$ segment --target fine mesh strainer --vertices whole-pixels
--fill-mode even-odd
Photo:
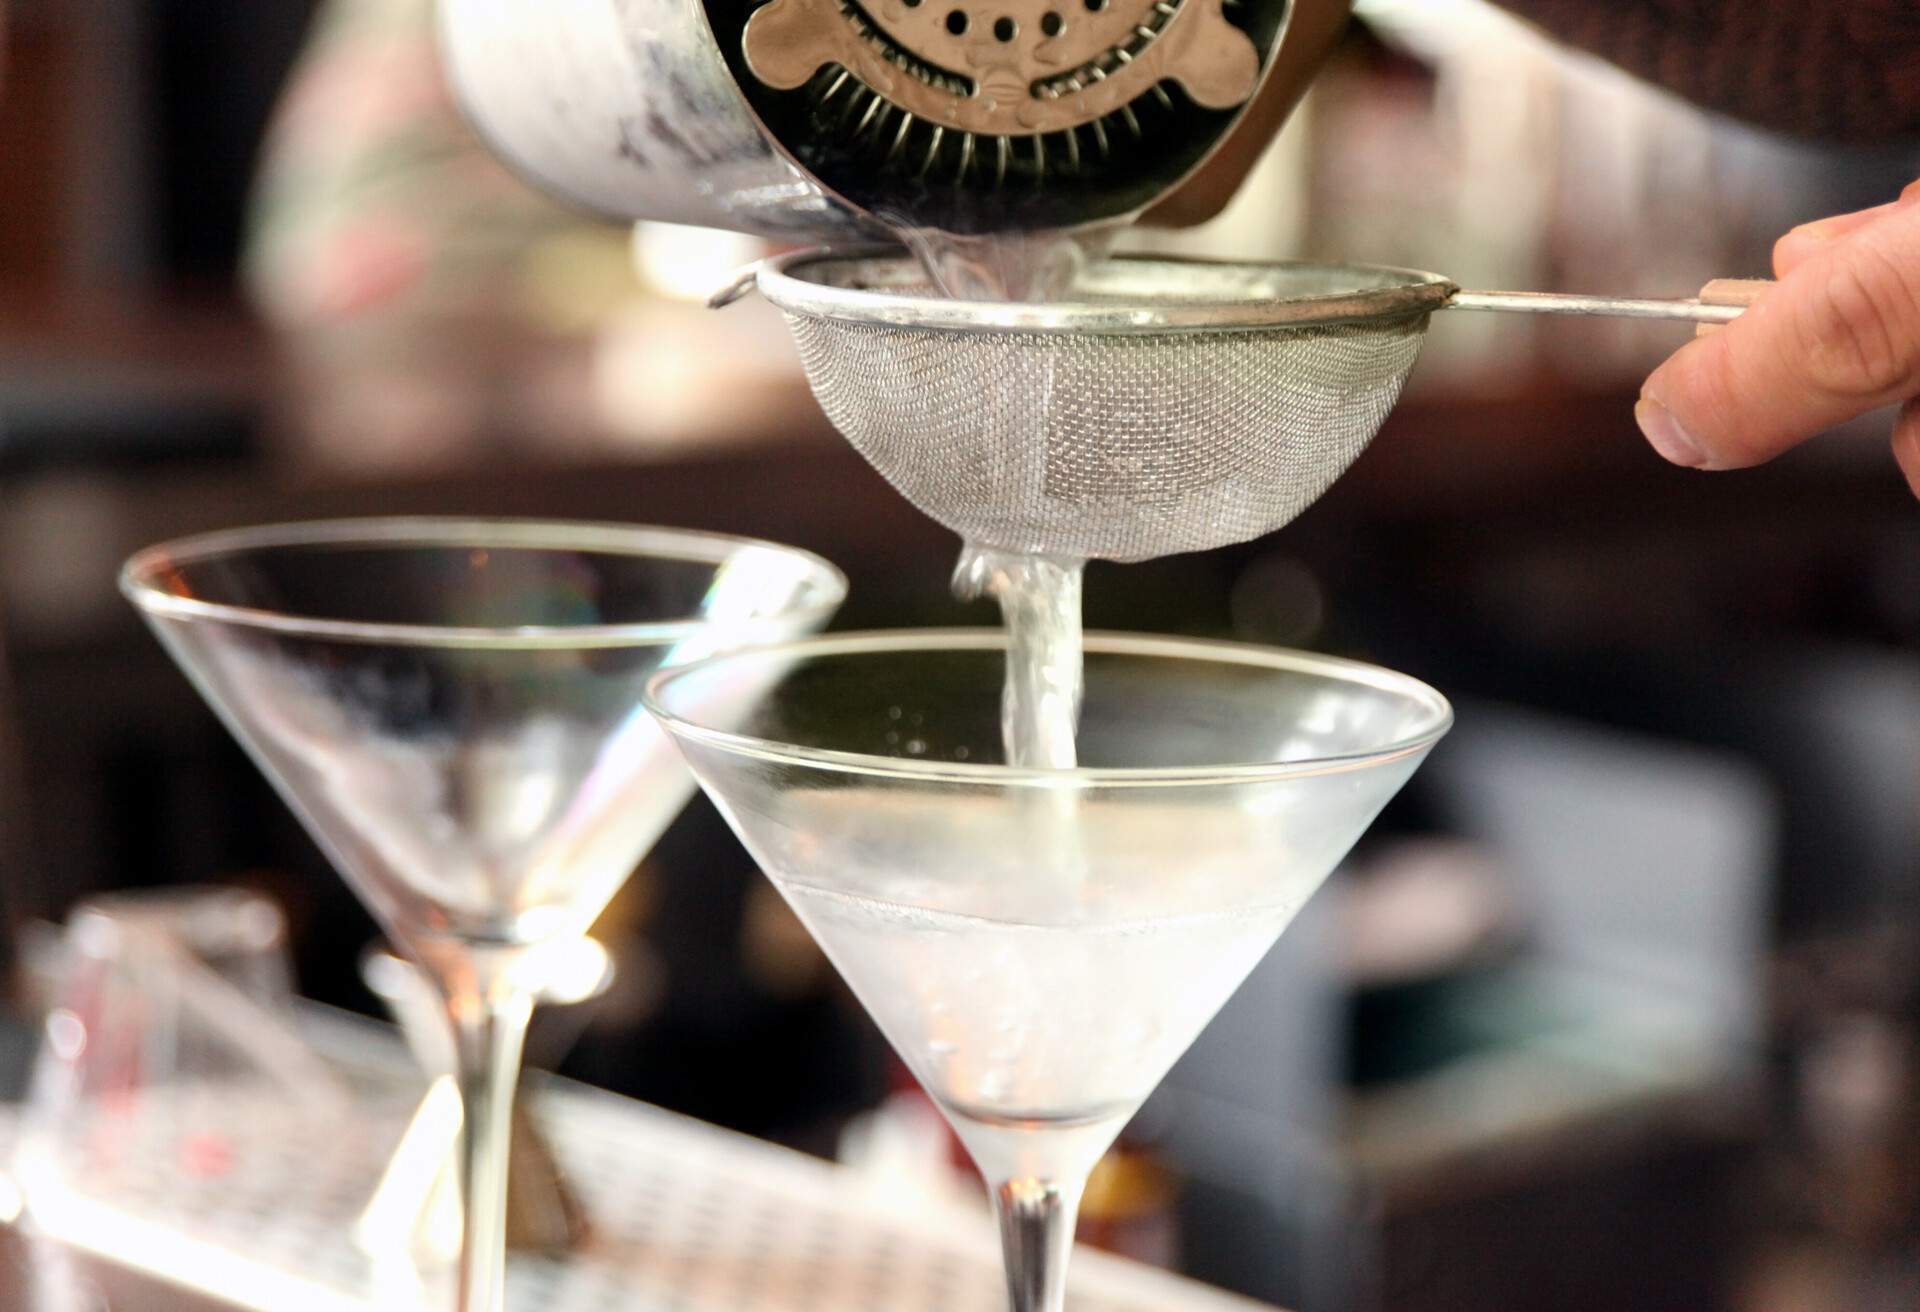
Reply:
[[[932,293],[918,263],[905,257],[808,252],[764,263],[714,299],[723,305],[755,285],[788,319],[813,392],[831,421],[876,469],[922,511],[971,542],[1006,550],[1129,561],[1241,542],[1283,526],[1314,501],[1366,447],[1396,402],[1434,310],[1464,308],[1664,318],[1719,324],[1737,316],[1753,285],[1725,284],[1733,304],[1463,291],[1438,274],[1388,268],[1302,263],[1241,263],[1121,257],[1091,267],[1068,303],[1032,304],[946,299]]]

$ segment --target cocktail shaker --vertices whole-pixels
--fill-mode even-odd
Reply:
[[[440,0],[440,38],[451,80],[468,116],[501,159],[550,193],[610,217],[696,224],[804,243],[863,241],[923,227],[964,234],[1061,230],[1114,221],[1139,213],[1193,172],[1237,123],[1276,64],[1294,0],[770,0],[564,0]]]

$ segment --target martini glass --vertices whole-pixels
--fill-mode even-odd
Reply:
[[[639,700],[646,679],[661,667],[744,644],[788,641],[821,627],[844,596],[844,577],[818,557],[768,543],[679,530],[521,521],[394,519],[308,523],[222,532],[151,547],[127,562],[120,583],[157,635],[388,932],[439,986],[453,1028],[464,1111],[460,1168],[464,1214],[456,1299],[460,1312],[498,1312],[503,1304],[506,1170],[511,1101],[532,1000],[693,790],[683,765]]]
[[[695,775],[960,1135],[995,1199],[1014,1312],[1059,1312],[1079,1197],[1090,1169],[1142,1102],[1451,724],[1446,700],[1417,680],[1350,661],[1239,645],[1124,635],[1088,635],[1077,770],[1026,769],[1003,765],[1000,716],[1007,641],[996,631],[848,635],[720,656],[655,677],[646,704],[673,732]]]

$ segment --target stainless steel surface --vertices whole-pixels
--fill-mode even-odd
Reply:
[[[1245,263],[1123,256],[1091,266],[1077,286],[1075,300],[1043,303],[961,300],[938,295],[916,262],[887,256],[847,256],[805,252],[764,262],[750,271],[763,295],[784,311],[846,324],[972,334],[1129,335],[1298,328],[1425,315],[1445,306],[1456,291],[1453,283],[1433,273],[1382,267],[1291,262]],[[746,288],[738,281],[716,296],[715,303],[728,303]]]
[[[745,0],[576,0],[560,6],[514,0],[440,0],[440,39],[451,82],[467,114],[498,155],[539,187],[610,216],[729,228],[783,240],[842,242],[880,235],[882,225],[973,233],[1064,229],[1128,218],[1163,196],[1202,163],[1237,120],[1283,40],[1293,0],[1239,0],[1230,12],[1217,0],[1011,0],[996,9],[925,5],[919,0],[877,0],[871,9],[834,0],[780,0],[754,10]]]
[[[844,68],[898,109],[948,129],[983,136],[1021,136],[1068,131],[1115,113],[1166,79],[1178,83],[1199,105],[1228,110],[1247,101],[1258,82],[1262,60],[1252,40],[1226,19],[1223,0],[1108,0],[1097,7],[1075,5],[1063,16],[1061,0],[1004,0],[989,14],[906,0],[880,0],[869,16],[852,14],[842,0],[772,0],[755,11],[746,25],[743,48],[753,74],[774,88],[797,89],[830,64]]]

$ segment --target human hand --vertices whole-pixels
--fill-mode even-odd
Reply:
[[[1901,406],[1892,434],[1893,453],[1911,488],[1920,497],[1920,181],[1889,204],[1808,224],[1784,235],[1773,249],[1777,283],[1732,324],[1683,347],[1649,376],[1634,412],[1641,428],[1658,453],[1675,464],[1702,469],[1733,469],[1762,463],[1832,426],[1888,405]]]

